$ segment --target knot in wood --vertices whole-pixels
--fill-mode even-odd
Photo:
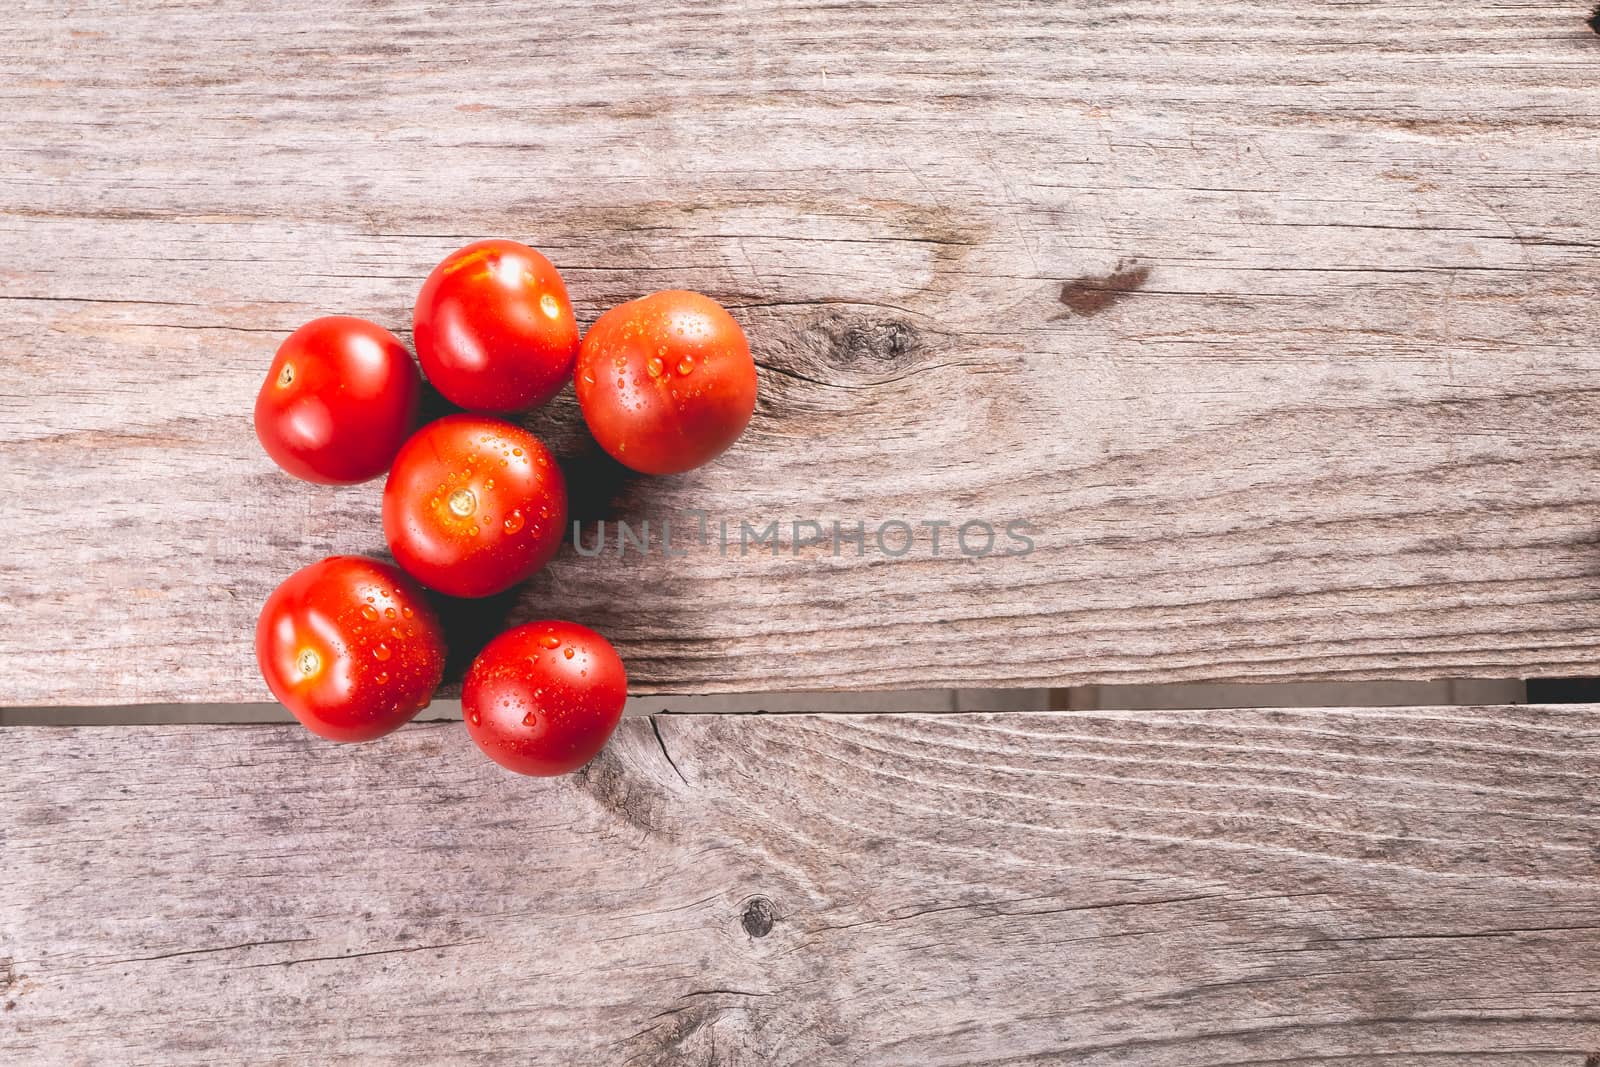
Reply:
[[[741,916],[741,923],[744,929],[751,937],[758,938],[766,936],[771,930],[776,920],[776,911],[772,902],[767,897],[757,896],[749,901]]]
[[[892,319],[879,321],[853,323],[843,328],[835,337],[836,353],[849,361],[865,360],[895,363],[913,351],[917,343],[916,329],[904,321]]]

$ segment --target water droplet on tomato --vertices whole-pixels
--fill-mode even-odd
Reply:
[[[363,618],[369,621],[376,621],[379,617],[377,610],[369,603],[361,607],[360,612]]]
[[[381,642],[373,648],[373,656],[381,662],[389,660],[392,655],[392,651],[387,644]]]
[[[538,723],[538,715],[534,712],[530,711],[522,718],[522,725],[526,727],[535,727]]]
[[[553,634],[547,634],[542,637],[540,643],[545,647],[551,649],[557,648],[560,644],[560,638]]]
[[[401,608],[402,614],[405,618],[410,618],[414,616],[414,611],[410,606],[405,606]]]
[[[552,319],[558,318],[560,311],[559,303],[552,294],[547,293],[540,297],[540,305],[541,309],[546,316]]]
[[[512,448],[512,455],[519,457],[523,455],[523,450],[520,448]]]
[[[569,646],[564,651],[564,657],[569,660],[573,659],[575,655],[575,649]]]
[[[475,710],[468,715],[470,723],[474,726],[480,725],[481,721],[480,713]]]
[[[386,607],[384,613],[385,617],[391,620],[395,619],[397,616],[396,610],[392,607]]]
[[[376,677],[375,682],[379,685],[384,685],[388,683],[389,679],[389,674],[386,672],[380,672]]]
[[[694,370],[694,362],[692,357],[685,355],[678,363],[676,367],[677,373],[681,376],[687,376]]]
[[[653,356],[648,360],[646,368],[651,377],[660,377],[664,369],[664,361],[658,356]]]
[[[503,526],[506,533],[511,534],[515,534],[523,528],[524,522],[524,518],[520,510],[514,510],[508,514],[504,520]]]

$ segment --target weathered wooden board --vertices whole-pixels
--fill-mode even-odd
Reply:
[[[1446,1064],[1583,1066],[1600,1048],[1600,707],[891,716],[670,716],[632,720],[585,775],[545,782],[513,777],[482,761],[457,724],[413,727],[368,748],[330,747],[291,727],[6,729],[0,767],[0,1062],[23,1064],[442,1064],[993,1065]]]
[[[1029,520],[1036,531],[1031,555],[969,560],[923,531],[905,558],[816,548],[736,559],[697,545],[684,560],[559,558],[511,611],[580,617],[617,639],[640,692],[1583,674],[1600,656],[1600,436],[1594,171],[1600,155],[1600,45],[1578,3],[1155,3],[590,5],[580,12],[528,5],[131,4],[13,5],[0,40],[0,536],[0,703],[262,699],[248,644],[256,606],[290,569],[334,551],[381,551],[376,488],[314,490],[278,474],[254,443],[247,412],[277,340],[314,313],[354,312],[405,332],[418,283],[437,258],[472,237],[511,234],[546,249],[565,271],[585,323],[613,302],[668,285],[703,289],[737,309],[764,367],[761,409],[742,444],[713,468],[673,479],[637,480],[596,459],[568,397],[529,421],[569,457],[584,519],[753,521]]]

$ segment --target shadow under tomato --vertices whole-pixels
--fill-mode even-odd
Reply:
[[[574,522],[586,524],[615,518],[638,510],[642,488],[648,477],[619,464],[592,439],[586,435],[568,453],[557,457],[568,491],[568,539]]]
[[[463,409],[450,402],[430,383],[423,381],[419,407],[418,429],[445,416],[464,413]]]
[[[447,654],[444,681],[446,685],[458,684],[475,658],[490,641],[508,628],[510,618],[516,607],[523,584],[488,597],[471,599],[450,597],[430,591],[430,601],[441,621],[447,646]]]

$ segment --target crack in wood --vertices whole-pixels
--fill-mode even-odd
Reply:
[[[485,939],[473,939],[345,953],[325,956],[303,957],[245,965],[243,969],[250,969],[294,966],[307,963],[340,961],[379,956],[406,954],[483,944]]]
[[[657,715],[648,716],[654,737],[663,755],[676,774],[684,784],[688,784],[687,779],[679,768],[666,746],[657,721]]]
[[[131,963],[148,962],[192,956],[244,950],[273,945],[302,943],[316,940],[313,938],[281,938],[191,950],[182,950],[149,956],[129,957],[114,960],[97,962],[94,966],[113,966]]]

